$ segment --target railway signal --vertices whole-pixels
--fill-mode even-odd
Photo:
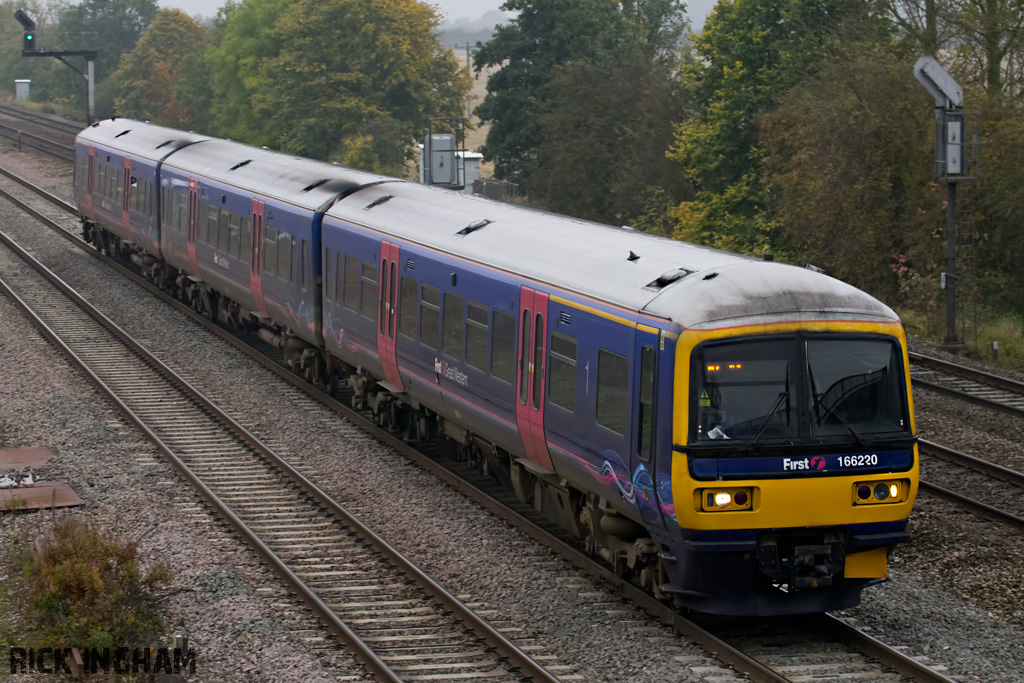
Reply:
[[[87,83],[87,121],[90,125],[94,122],[95,102],[94,90],[95,78],[95,61],[97,57],[97,50],[93,49],[81,50],[73,50],[57,49],[52,45],[42,48],[38,47],[37,40],[36,24],[23,9],[18,9],[14,14],[15,19],[20,23],[24,30],[22,57],[55,57],[85,78]],[[86,60],[86,72],[83,73],[66,61],[64,57],[79,56]]]

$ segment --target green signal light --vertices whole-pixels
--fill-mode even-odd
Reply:
[[[34,39],[34,36],[31,34],[26,34],[25,39],[30,41]]]

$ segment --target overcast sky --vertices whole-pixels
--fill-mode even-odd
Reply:
[[[434,0],[429,3],[438,6],[449,21],[461,18],[474,20],[479,18],[489,11],[499,9],[504,0]],[[158,0],[160,7],[174,7],[179,8],[192,15],[214,16],[218,8],[223,4],[223,0]],[[703,23],[703,19],[716,0],[691,0],[688,4],[690,17],[694,28],[699,28]]]

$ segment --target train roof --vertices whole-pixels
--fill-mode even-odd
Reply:
[[[719,326],[765,322],[785,315],[790,318],[898,321],[895,312],[869,295],[841,281],[807,269],[752,258],[617,227],[598,224],[411,183],[377,185],[356,192],[333,206],[327,215],[384,231],[402,238],[635,311],[675,322],[684,327]]]
[[[109,119],[94,123],[80,132],[75,141],[99,145],[118,150],[133,158],[141,157],[154,161],[158,161],[177,150],[197,142],[208,140],[208,137],[129,119]]]
[[[191,175],[202,176],[314,211],[330,204],[339,196],[364,186],[384,182],[401,183],[405,181],[347,168],[328,163],[292,156],[231,141],[211,139],[201,144],[183,148],[165,161],[165,167],[176,169]]]

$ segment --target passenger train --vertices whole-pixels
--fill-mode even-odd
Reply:
[[[863,588],[887,578],[887,554],[908,538],[907,521],[918,489],[918,462],[905,331],[896,314],[875,298],[821,273],[519,207],[126,119],[98,121],[77,136],[74,189],[86,239],[99,249],[136,263],[150,280],[224,325],[255,329],[310,381],[335,391],[341,383],[353,388],[355,407],[371,411],[378,423],[413,441],[439,440],[510,488],[517,496],[581,538],[590,552],[676,607],[727,615],[772,615],[832,610],[857,605]]]

